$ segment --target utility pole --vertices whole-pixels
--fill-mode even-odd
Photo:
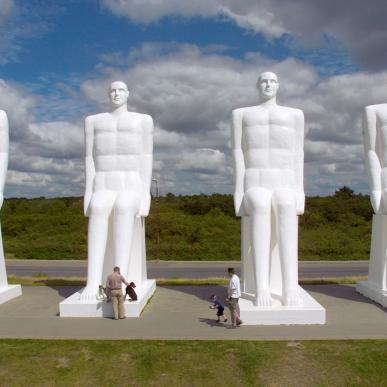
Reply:
[[[156,191],[155,200],[155,211],[156,237],[156,241],[157,245],[159,245],[160,239],[160,212],[159,195],[158,180],[154,178],[153,177],[152,182],[155,182]]]

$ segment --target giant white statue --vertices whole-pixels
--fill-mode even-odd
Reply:
[[[0,110],[0,209],[3,203],[3,197],[8,165],[9,137],[9,127],[7,115],[4,111]],[[4,254],[1,233],[1,228],[0,231],[0,303],[3,303],[22,294],[20,285],[8,285]]]
[[[370,257],[368,280],[357,284],[357,291],[386,307],[387,307],[387,197],[387,104],[380,104],[367,106],[364,113],[363,126],[365,157],[367,173],[368,173],[370,192],[370,198],[374,213],[372,225],[372,233]]]
[[[153,121],[151,116],[126,110],[129,93],[126,83],[117,81],[110,84],[109,92],[112,112],[98,114],[87,117],[85,121],[85,138],[86,154],[85,158],[86,180],[86,187],[84,199],[84,212],[89,217],[88,232],[88,270],[86,287],[77,295],[80,303],[95,302],[99,286],[105,283],[107,275],[112,272],[114,266],[120,267],[122,275],[129,281],[135,282],[139,300],[137,304],[145,304],[155,287],[154,281],[147,281],[144,228],[144,219],[149,213],[151,199],[150,188],[152,177],[153,143]],[[71,315],[69,311],[62,309],[61,315]],[[127,310],[127,316],[135,315]],[[133,309],[136,302],[129,305]],[[138,307],[138,315],[142,308]]]
[[[257,106],[240,108],[233,111],[232,142],[234,161],[235,182],[234,203],[237,216],[242,216],[242,299],[240,303],[241,317],[244,322],[259,323],[301,323],[278,315],[271,320],[262,320],[259,316],[259,310],[282,309],[297,307],[305,313],[305,304],[315,301],[298,286],[298,216],[304,212],[305,196],[303,186],[303,170],[304,116],[301,110],[278,105],[276,99],[279,83],[276,74],[264,71],[259,77],[257,85],[261,103]],[[325,311],[314,320],[305,319],[304,323],[325,323]]]

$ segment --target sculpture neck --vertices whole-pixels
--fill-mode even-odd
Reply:
[[[274,97],[266,100],[262,100],[261,102],[261,106],[275,106],[277,105],[276,98],[277,97]]]
[[[128,111],[127,109],[127,105],[125,104],[122,105],[118,107],[114,108],[113,107],[111,114],[115,116],[118,116]]]

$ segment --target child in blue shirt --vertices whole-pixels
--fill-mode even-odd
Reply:
[[[227,319],[224,313],[224,307],[221,302],[217,300],[217,296],[216,295],[212,295],[210,298],[210,299],[212,302],[210,306],[208,307],[211,309],[217,309],[217,317],[218,317],[216,321],[218,324],[220,321],[220,317],[222,317],[224,322],[227,322]]]

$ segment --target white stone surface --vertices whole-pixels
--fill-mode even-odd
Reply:
[[[260,97],[260,104],[256,106],[240,108],[233,111],[232,139],[235,179],[234,204],[237,217],[242,215],[242,292],[249,294],[255,307],[278,311],[274,294],[278,296],[282,305],[281,314],[289,307],[294,315],[296,306],[300,315],[305,315],[304,307],[305,299],[298,285],[298,216],[304,213],[305,198],[303,185],[304,137],[304,116],[301,110],[277,105],[276,98],[279,85],[276,73],[264,72],[259,77],[257,84]],[[281,319],[275,318],[270,321],[274,324]],[[319,321],[326,320],[320,317]],[[242,299],[243,306],[246,302]]]
[[[0,208],[2,207],[3,201],[3,196],[4,188],[8,166],[9,138],[9,127],[7,115],[4,111],[0,110]],[[1,227],[0,225],[0,303],[3,303],[22,294],[20,285],[8,285],[2,238]]]
[[[241,299],[239,300],[240,316],[243,322],[243,325],[272,325],[325,324],[326,320],[325,313],[325,309],[312,297],[303,289],[299,286],[298,293],[302,301],[302,306],[284,306],[281,299],[282,298],[280,294],[272,293],[272,303],[271,307],[261,307],[255,306],[253,302],[254,298],[254,294],[243,294]]]
[[[21,295],[22,295],[22,289],[20,285],[7,285],[7,287],[4,287],[0,289],[0,304],[4,303],[8,301]]]
[[[366,106],[363,117],[363,126],[366,167],[369,181],[371,202],[375,215],[373,216],[371,246],[368,281],[359,283],[356,288],[358,292],[371,299],[385,306],[387,305],[387,239],[387,104],[381,104]]]
[[[365,296],[382,305],[382,306],[387,308],[387,291],[379,289],[381,288],[377,286],[368,281],[363,281],[356,284],[356,291]]]
[[[153,145],[153,121],[150,116],[126,110],[129,92],[126,84],[120,81],[111,82],[109,90],[111,111],[86,117],[85,123],[85,158],[86,186],[84,198],[84,213],[89,217],[88,230],[88,262],[87,285],[76,296],[87,305],[95,301],[99,285],[105,284],[108,274],[112,273],[114,265],[120,267],[120,271],[127,281],[135,283],[139,290],[147,281],[145,235],[145,218],[149,213],[151,199],[150,188],[152,177]]]
[[[96,300],[80,300],[81,291],[74,294],[59,304],[60,317],[113,317],[113,310],[112,303],[95,299]],[[143,282],[141,286],[135,288],[139,300],[130,302],[126,300],[124,304],[126,317],[139,317],[142,311],[155,291],[156,287],[156,280],[148,280]]]

